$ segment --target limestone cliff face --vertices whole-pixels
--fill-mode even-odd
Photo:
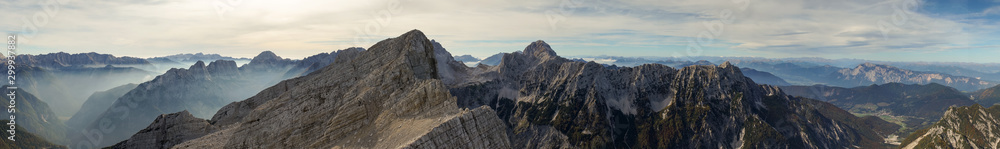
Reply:
[[[496,117],[496,112],[486,106],[483,106],[472,110],[464,110],[457,115],[446,122],[439,125],[426,134],[422,135],[419,139],[409,143],[405,148],[424,148],[429,149],[444,148],[467,147],[492,148],[511,148],[508,138],[506,134],[507,130],[502,121]]]
[[[892,127],[876,130],[872,127],[862,126],[864,120],[831,106],[821,107],[811,103],[818,101],[787,96],[776,87],[758,84],[743,75],[740,69],[727,62],[719,65],[697,65],[676,69],[664,65],[652,64],[611,69],[596,63],[575,62],[558,56],[545,41],[535,41],[522,51],[505,55],[499,65],[477,67],[483,72],[475,71],[473,78],[484,78],[450,90],[457,97],[459,106],[471,108],[486,105],[494,107],[500,117],[511,129],[513,146],[517,148],[525,147],[640,148],[725,148],[755,147],[760,148],[833,148],[880,147],[883,141],[878,132],[891,132]]]
[[[468,110],[462,110],[456,106],[455,97],[450,95],[439,74],[432,44],[420,31],[414,30],[400,36],[379,42],[367,50],[339,53],[333,64],[308,75],[283,81],[245,100],[232,103],[220,109],[209,123],[222,129],[192,140],[171,147],[175,148],[450,148],[510,148],[506,130],[492,109],[484,107]],[[175,136],[186,132],[163,132],[155,136]]]
[[[452,57],[451,53],[446,50],[441,44],[433,40],[431,40],[433,47],[435,60],[437,71],[443,83],[447,86],[453,86],[457,84],[462,83],[469,79],[469,68],[461,62],[457,61]]]
[[[951,107],[938,122],[925,129],[919,130],[909,136],[903,143],[901,147],[905,149],[922,148],[944,148],[967,149],[992,148],[996,148],[1000,147],[1000,105],[996,105],[986,108],[979,105],[956,107]]]

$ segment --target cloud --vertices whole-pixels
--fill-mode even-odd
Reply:
[[[903,16],[892,6],[904,6],[906,0],[877,1],[869,0],[827,1],[797,0],[750,0],[746,1],[720,0],[570,0],[548,1],[516,0],[489,0],[477,1],[449,0],[427,1],[405,0],[352,1],[344,0],[322,1],[297,0],[283,1],[245,0],[238,4],[228,4],[226,0],[119,1],[76,1],[60,6],[59,13],[51,18],[25,46],[36,49],[25,53],[70,52],[96,52],[145,57],[184,53],[206,52],[241,57],[251,57],[264,50],[271,50],[285,57],[299,58],[318,53],[356,46],[367,47],[382,39],[393,37],[412,29],[422,29],[429,37],[443,43],[452,53],[485,57],[499,52],[519,50],[532,41],[541,39],[557,46],[569,47],[592,46],[598,49],[619,49],[613,52],[590,50],[556,49],[561,54],[576,55],[597,54],[657,54],[666,56],[682,49],[700,36],[713,38],[713,43],[701,46],[738,52],[708,52],[703,55],[724,55],[734,53],[753,53],[757,56],[785,56],[842,52],[859,54],[889,52],[946,51],[960,47],[971,47],[995,40],[996,24],[976,23],[976,18],[944,18],[925,15],[919,12],[905,12]],[[0,7],[8,12],[0,14],[2,21],[0,27],[18,32],[23,24],[20,20],[44,10],[34,1],[1,1],[7,4]],[[731,14],[733,21],[725,23],[719,31],[705,22],[718,21],[725,12]],[[879,22],[889,22],[892,28],[884,34]],[[905,18],[905,22],[892,24],[893,16]],[[995,15],[997,6],[980,13]],[[627,50],[644,49],[642,53]]]

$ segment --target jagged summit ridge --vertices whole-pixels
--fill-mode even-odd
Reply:
[[[416,30],[412,30],[398,37],[381,41],[369,48],[369,51],[376,53],[382,53],[386,55],[382,57],[389,57],[398,56],[406,61],[415,76],[420,79],[439,79],[436,66],[433,45],[426,37],[423,32]]]
[[[610,68],[594,62],[573,61],[557,56],[545,42],[537,41],[529,45],[522,51],[504,55],[499,65],[476,67],[483,70],[474,77],[488,79],[451,89],[452,94],[458,96],[460,106],[470,108],[485,105],[493,106],[515,137],[510,138],[516,148],[549,147],[561,146],[571,148],[708,148],[712,147],[733,148],[823,148],[878,147],[883,140],[876,133],[886,131],[854,125],[863,120],[833,106],[812,104],[823,102],[785,95],[779,88],[767,85],[759,85],[742,74],[741,70],[730,63],[723,63],[719,65],[692,65],[677,69],[659,64],[646,64],[633,67]]]

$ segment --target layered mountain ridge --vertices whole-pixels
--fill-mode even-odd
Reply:
[[[788,86],[782,87],[789,95],[800,96],[825,101],[858,115],[866,115],[877,116],[884,119],[904,126],[905,127],[894,134],[905,136],[914,131],[930,125],[941,118],[942,114],[952,106],[968,106],[977,104],[962,92],[950,87],[934,83],[925,85],[892,83],[850,88],[833,87],[820,85],[810,86]]]
[[[580,62],[561,57],[544,41],[534,41],[522,51],[504,54],[496,66],[480,65],[469,69],[457,61],[439,44],[426,38],[422,32],[414,30],[397,37],[384,40],[363,51],[350,51],[338,54],[333,63],[307,75],[282,81],[244,100],[231,103],[221,108],[208,121],[190,116],[185,112],[163,115],[144,129],[161,131],[141,131],[114,147],[135,147],[133,142],[157,142],[145,147],[162,148],[508,148],[778,148],[883,148],[890,145],[884,139],[900,126],[872,117],[857,117],[826,102],[787,95],[778,87],[758,84],[744,75],[741,69],[726,61],[718,65],[693,65],[677,69],[659,64],[649,64],[632,67],[610,67],[592,62]]]
[[[971,91],[989,87],[996,85],[998,83],[991,82],[969,77],[955,76],[945,74],[918,72],[885,65],[870,63],[865,63],[851,69],[841,69],[829,77],[839,81],[834,81],[834,85],[851,87],[849,86],[855,86],[875,84],[896,83],[921,84],[937,83],[953,87],[960,90]]]
[[[149,65],[150,63],[144,59],[132,57],[118,57],[108,54],[99,54],[94,52],[88,53],[71,54],[62,52],[54,53],[36,55],[17,55],[16,59],[18,63],[26,65],[51,68],[74,67],[96,66],[115,65]]]
[[[243,101],[232,103],[219,110],[209,123],[224,129],[172,146],[176,148],[241,148],[254,147],[277,148],[329,148],[333,147],[356,148],[397,148],[402,147],[423,148],[460,147],[495,148],[508,148],[509,142],[503,127],[489,127],[499,121],[490,108],[477,108],[470,110],[461,110],[456,106],[454,97],[449,94],[438,72],[433,44],[419,31],[414,30],[398,37],[379,42],[366,51],[355,51],[339,54],[334,63],[309,75],[283,81]],[[148,134],[137,134],[123,144],[140,138]],[[153,136],[179,136],[173,133],[153,134]],[[279,139],[266,136],[284,136]]]
[[[114,102],[104,109],[90,109],[98,112],[81,115],[73,121],[79,129],[88,130],[83,133],[72,133],[71,138],[79,141],[72,145],[85,144],[95,147],[112,145],[125,139],[142,129],[155,119],[157,115],[172,113],[185,110],[196,117],[209,118],[218,110],[230,102],[245,99],[262,90],[282,80],[298,76],[318,67],[328,65],[332,60],[328,54],[320,54],[305,60],[291,60],[282,58],[269,51],[265,51],[249,63],[237,68],[236,61],[226,60],[217,60],[207,64],[201,60],[185,69],[173,68],[151,80],[140,84],[119,97],[112,97]],[[113,124],[116,129],[98,132],[102,137],[98,139],[86,140],[89,130],[100,130],[103,124]]]

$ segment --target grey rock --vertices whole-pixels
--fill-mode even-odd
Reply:
[[[439,125],[432,130],[407,146],[402,148],[440,148],[463,147],[490,148],[511,148],[510,144],[505,142],[509,142],[506,128],[500,120],[496,117],[496,113],[486,105],[472,110],[465,110],[461,112],[455,117],[442,124]]]
[[[676,69],[659,64],[647,64],[634,67],[611,68],[592,62],[581,62],[569,60],[556,55],[549,45],[542,41],[535,41],[522,51],[505,55],[498,66],[478,66],[469,82],[450,90],[452,94],[457,96],[460,107],[470,108],[485,105],[491,106],[510,129],[515,147],[528,146],[587,148],[757,148],[825,148],[880,147],[883,140],[872,128],[858,125],[863,120],[833,106],[818,106],[822,101],[787,96],[776,87],[756,84],[753,80],[744,76],[740,69],[727,61],[719,65],[694,65]],[[562,136],[566,136],[569,145],[560,141]],[[557,133],[545,132],[546,127],[554,129]]]
[[[182,142],[200,137],[215,131],[219,128],[208,123],[208,121],[194,117],[187,110],[170,114],[164,114],[157,117],[149,126],[135,134],[130,138],[115,145],[110,147],[116,149],[166,149]]]

